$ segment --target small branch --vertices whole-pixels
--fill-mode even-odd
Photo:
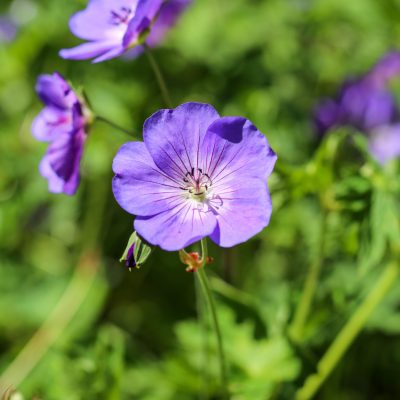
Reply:
[[[95,119],[95,121],[97,121],[105,123],[114,128],[130,136],[134,136],[134,132],[129,131],[120,126],[104,117],[100,116],[96,116]]]
[[[146,45],[144,45],[145,53],[148,59],[157,81],[163,97],[164,101],[168,108],[173,108],[173,106],[166,83],[160,68],[152,53],[150,48]]]

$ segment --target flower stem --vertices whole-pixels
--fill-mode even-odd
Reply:
[[[355,312],[323,356],[317,366],[317,372],[309,376],[306,380],[302,388],[299,389],[296,395],[296,400],[308,400],[312,399],[325,381],[337,365],[362,329],[370,316],[376,307],[381,301],[395,282],[399,272],[397,264],[393,262],[388,264],[375,286]]]
[[[217,341],[217,347],[220,369],[220,381],[222,394],[224,399],[228,399],[227,380],[227,375],[224,351],[223,346],[222,336],[218,320],[215,302],[204,267],[205,265],[208,254],[207,247],[207,243],[205,238],[201,239],[202,255],[202,267],[198,269],[196,273],[199,280],[202,291],[211,313],[212,319],[213,329],[214,329]]]
[[[129,131],[126,129],[111,121],[104,117],[100,116],[96,116],[95,119],[97,121],[103,122],[120,131],[129,135],[129,136],[133,136],[134,134],[133,132]]]
[[[157,81],[163,97],[164,101],[168,108],[173,108],[173,106],[166,83],[160,68],[152,53],[150,48],[146,45],[144,45],[145,53],[148,59]]]

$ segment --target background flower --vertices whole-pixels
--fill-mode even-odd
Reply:
[[[135,215],[135,230],[149,242],[166,250],[179,250],[207,236],[222,247],[230,247],[247,240],[268,225],[272,208],[266,181],[274,166],[276,158],[266,139],[249,120],[239,117],[220,117],[212,106],[199,103],[186,103],[172,110],[160,110],[147,119],[144,125],[144,142],[130,142],[121,147],[114,160],[113,169],[116,175],[113,181],[113,190],[117,201],[125,210]]]
[[[90,0],[86,9],[75,14],[70,21],[70,29],[77,37],[89,41],[74,48],[61,50],[60,55],[64,58],[77,60],[94,58],[94,62],[100,62],[119,56],[131,48],[130,55],[139,55],[143,50],[143,43],[153,47],[160,42],[169,28],[174,25],[177,19],[191,1],[190,0]]]
[[[85,114],[85,106],[62,76],[58,72],[51,75],[42,75],[37,79],[36,90],[39,97],[46,106],[34,120],[32,126],[32,133],[38,140],[51,142],[48,149],[40,164],[40,172],[48,181],[50,193],[63,193],[71,195],[75,193],[79,184],[79,167],[86,135],[85,129],[87,122]]]
[[[322,135],[330,130],[343,126],[350,126],[369,135],[371,153],[381,164],[400,155],[400,133],[398,129],[389,129],[390,125],[399,122],[399,113],[394,96],[388,89],[388,83],[400,73],[400,52],[391,52],[386,55],[364,76],[358,79],[349,80],[344,83],[335,99],[327,100],[316,108],[314,116],[315,125],[318,134]],[[393,145],[384,145],[386,140]]]

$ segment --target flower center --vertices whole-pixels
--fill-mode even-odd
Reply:
[[[118,26],[122,24],[128,24],[129,20],[131,19],[132,13],[132,9],[128,7],[121,7],[118,11],[111,10],[111,13],[110,24]]]
[[[188,197],[199,202],[204,202],[206,199],[212,183],[210,176],[206,173],[203,172],[201,168],[194,168],[192,167],[190,172],[188,171],[183,178],[183,184],[181,188],[187,192]]]

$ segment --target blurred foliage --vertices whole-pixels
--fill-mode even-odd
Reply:
[[[358,304],[370,291],[385,264],[400,251],[399,202],[399,161],[394,161],[382,168],[367,154],[364,136],[348,131],[335,132],[321,141],[313,133],[311,119],[314,106],[321,98],[332,95],[346,76],[365,72],[382,54],[400,44],[400,3],[396,0],[195,0],[163,45],[154,50],[176,104],[191,100],[211,103],[224,115],[242,115],[252,120],[266,136],[279,157],[275,172],[269,180],[274,208],[270,226],[250,242],[225,251],[211,245],[210,254],[215,257],[212,282],[218,302],[230,373],[230,386],[233,400],[291,399]],[[167,254],[156,249],[142,269],[130,272],[118,262],[133,228],[131,218],[118,207],[111,194],[111,164],[113,155],[129,137],[102,124],[94,125],[87,142],[82,167],[82,183],[76,197],[48,194],[46,181],[38,175],[37,166],[47,146],[32,139],[29,125],[41,106],[33,90],[38,73],[60,72],[77,85],[83,85],[96,112],[139,134],[145,118],[164,105],[154,77],[145,56],[134,60],[119,59],[100,64],[66,61],[57,56],[59,49],[79,43],[68,30],[69,15],[85,6],[86,1],[36,0],[1,0],[0,13],[19,27],[14,41],[0,44],[0,371],[5,371],[63,296],[82,253],[94,246],[102,255],[99,271],[79,311],[59,340],[47,350],[31,372],[16,388],[24,399],[211,399],[217,396],[217,373],[214,337],[206,321],[198,323],[193,275],[185,272],[176,253]],[[400,362],[400,283],[396,284],[369,320],[366,328],[317,396],[321,399],[369,399],[392,400],[400,397],[398,366]],[[310,264],[321,262],[321,271],[312,306],[301,332],[294,338],[289,334]]]

